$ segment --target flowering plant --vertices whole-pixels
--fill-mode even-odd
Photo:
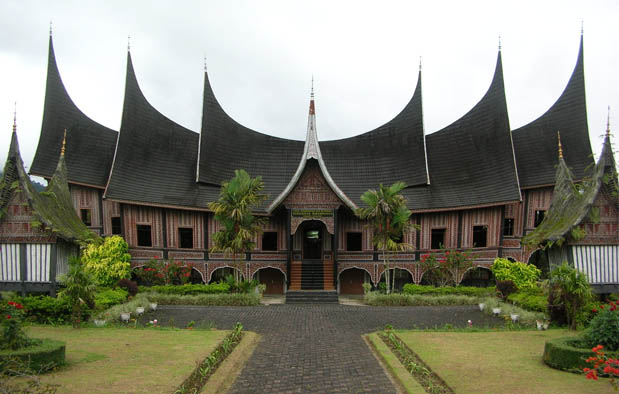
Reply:
[[[584,334],[585,339],[589,345],[603,345],[607,349],[611,351],[615,351],[619,350],[619,336],[616,334],[619,333],[619,312],[618,310],[619,302],[609,301],[606,305],[602,304],[597,308],[593,308],[593,313],[595,314]]]
[[[603,350],[605,348],[601,345],[598,345],[591,349],[596,354],[586,359],[586,362],[592,365],[593,368],[584,368],[583,370],[586,374],[586,378],[589,379],[598,380],[598,376],[606,376],[610,377],[610,383],[615,390],[619,390],[619,383],[614,379],[619,378],[619,359],[609,358]]]
[[[180,261],[171,262],[164,266],[163,270],[163,274],[164,278],[166,284],[186,284],[189,280],[193,266],[192,264],[186,264]]]
[[[0,343],[0,349],[5,350],[16,350],[22,347],[28,346],[31,342],[27,337],[22,327],[23,320],[24,320],[23,306],[22,304],[11,301],[0,303],[0,324],[2,331],[2,340]]]
[[[159,261],[153,259],[148,262],[143,266],[136,269],[135,272],[137,276],[143,284],[148,285],[160,285],[164,284],[164,274],[161,272],[163,268],[163,263]]]

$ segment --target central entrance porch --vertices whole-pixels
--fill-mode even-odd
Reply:
[[[294,251],[291,266],[290,281],[290,290],[334,290],[334,274],[332,246],[332,236],[328,232],[323,222],[318,220],[307,220],[300,224],[297,230],[293,236]]]

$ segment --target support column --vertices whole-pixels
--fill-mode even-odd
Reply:
[[[57,262],[57,243],[51,245],[50,258],[50,281],[51,283],[50,296],[54,297],[56,294],[56,284]]]
[[[161,210],[162,223],[163,243],[163,259],[166,260],[168,259],[168,247],[167,226],[167,218],[166,211],[163,207]]]
[[[26,296],[26,290],[27,268],[27,260],[28,262],[27,253],[27,244],[19,244],[20,250],[19,256],[20,266],[20,272],[21,292],[22,296]]]
[[[290,288],[291,267],[292,257],[292,251],[293,243],[291,231],[291,210],[287,209],[286,217],[287,219],[286,229],[287,251],[287,273],[286,277],[287,281],[287,288]]]
[[[332,237],[333,261],[333,270],[334,268],[333,277],[333,284],[335,289],[338,289],[338,274],[337,276],[338,270],[338,251],[339,235],[338,224],[337,209],[333,209],[334,225],[334,233]]]

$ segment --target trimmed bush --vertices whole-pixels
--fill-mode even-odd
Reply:
[[[518,290],[518,288],[515,283],[511,280],[497,280],[496,283],[496,288],[500,295],[503,300],[507,300],[508,296],[514,293]]]
[[[548,304],[548,298],[541,289],[537,288],[525,288],[514,293],[508,296],[508,300],[524,309],[531,311],[542,312],[546,312]]]
[[[613,351],[619,351],[619,313],[615,302],[611,301],[609,304],[600,306],[599,310],[595,316],[591,321],[589,326],[585,332],[584,337],[590,347],[591,346],[603,345],[606,350]]]
[[[128,252],[128,245],[122,237],[115,235],[104,239],[103,243],[90,243],[83,252],[82,261],[85,265],[87,270],[92,272],[98,285],[105,286],[112,286],[117,283],[120,279],[129,278],[131,273],[130,268],[131,255]]]
[[[387,295],[376,292],[370,292],[364,297],[364,301],[367,305],[376,306],[424,306],[447,305],[474,305],[478,303],[479,298],[465,295],[427,295],[417,294],[413,295],[407,294],[400,294],[396,293]]]
[[[13,359],[18,359],[25,363],[29,369],[37,373],[48,371],[56,367],[64,364],[65,360],[65,342],[48,339],[38,339],[36,344],[16,350],[8,350],[0,351],[0,362],[5,363]]]
[[[27,320],[39,323],[48,324],[63,324],[71,322],[72,308],[67,298],[61,297],[55,298],[47,296],[28,296],[26,297],[16,297],[13,300],[23,304]],[[82,309],[82,319],[86,321],[91,311],[87,309]]]
[[[121,304],[126,302],[128,294],[127,290],[121,288],[119,289],[111,289],[107,288],[97,292],[95,295],[95,304],[98,309],[107,309],[114,305]]]
[[[513,262],[505,258],[498,258],[494,260],[491,269],[497,281],[502,281],[509,280],[513,281],[517,288],[520,289],[534,287],[542,272],[538,268],[531,264],[527,264],[522,262]]]
[[[148,287],[140,286],[140,292],[150,292],[162,294],[194,295],[201,294],[214,294],[229,293],[230,287],[227,283],[221,282],[206,285],[202,284],[169,285],[161,285]]]
[[[543,359],[546,364],[554,368],[574,372],[582,372],[583,368],[590,366],[584,361],[589,357],[594,356],[592,349],[580,339],[575,337],[562,337],[549,340],[545,344]],[[607,352],[607,356],[613,358],[619,357],[619,352]]]
[[[122,279],[117,282],[117,286],[127,291],[129,295],[134,296],[138,293],[138,287],[137,283],[128,279]]]
[[[461,286],[449,286],[439,287],[413,284],[409,283],[404,285],[403,289],[403,293],[411,295],[419,294],[428,295],[458,295],[475,296],[480,297],[494,295],[496,291],[495,287],[487,287]]]
[[[255,306],[260,304],[260,296],[254,293],[244,294],[239,293],[229,294],[209,294],[187,295],[152,293],[147,293],[148,299],[162,305],[192,305],[215,306]]]

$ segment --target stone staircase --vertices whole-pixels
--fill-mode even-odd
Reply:
[[[339,302],[338,295],[336,291],[314,290],[304,290],[302,291],[288,291],[286,294],[286,304],[321,304],[326,303],[330,304]]]

